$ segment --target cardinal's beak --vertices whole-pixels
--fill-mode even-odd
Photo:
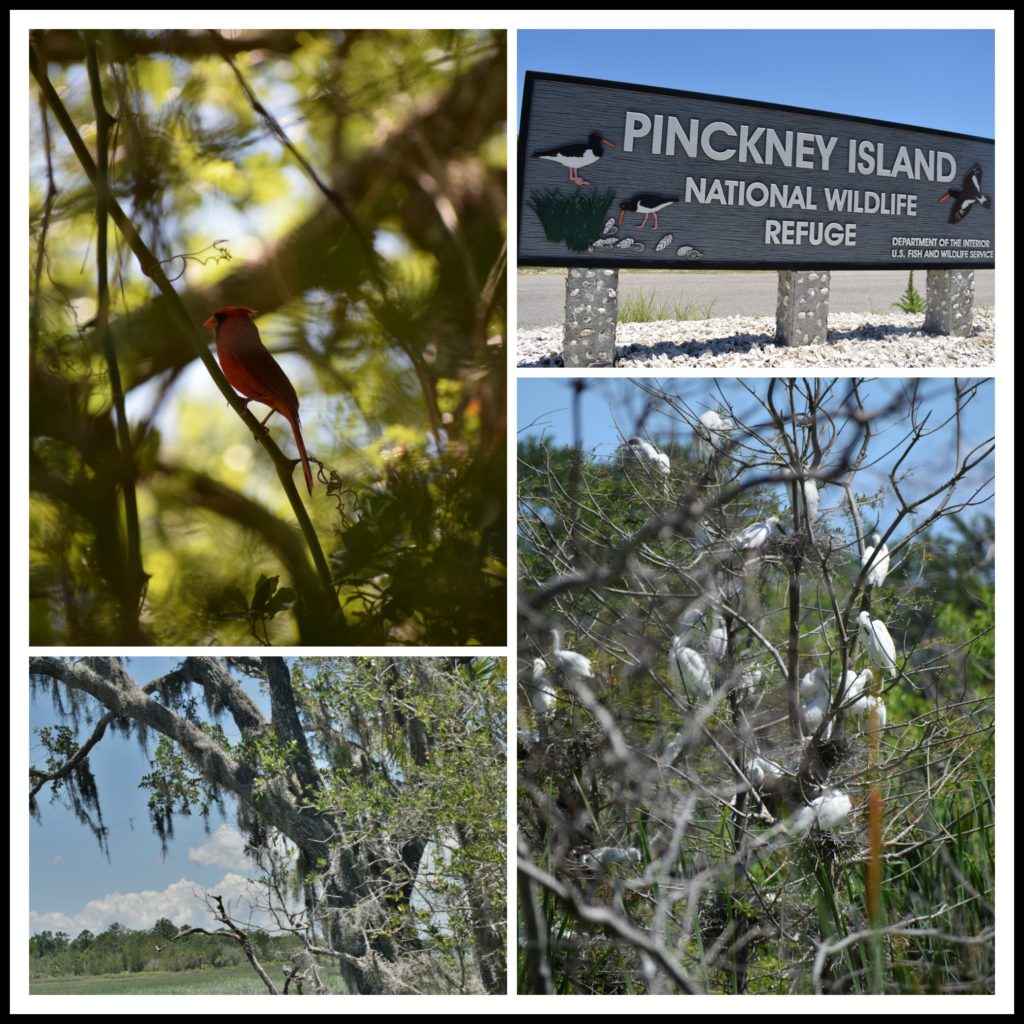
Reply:
[[[211,315],[203,324],[202,326],[206,328],[212,328],[216,329],[218,323],[215,315]]]

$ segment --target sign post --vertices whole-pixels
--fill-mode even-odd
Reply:
[[[935,270],[929,269],[927,275],[925,331],[948,336],[966,337],[970,335],[973,327],[973,307],[975,288],[973,271],[955,270]]]
[[[591,79],[527,72],[519,139],[519,264],[584,269],[656,268],[771,269],[780,272],[778,337],[792,345],[825,340],[830,271],[844,269],[919,269],[960,272],[935,306],[951,312],[953,326],[970,331],[967,282],[973,269],[994,267],[994,140],[806,109]],[[946,322],[938,312],[928,323]]]
[[[563,367],[614,366],[618,297],[618,271],[614,269],[590,269],[568,268],[566,283],[565,329],[563,340]]]
[[[826,340],[830,281],[830,271],[779,271],[776,324],[776,340],[791,347],[822,343]]]

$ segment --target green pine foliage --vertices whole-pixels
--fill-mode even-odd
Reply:
[[[913,270],[909,271],[907,288],[897,301],[891,305],[907,313],[912,313],[916,314],[926,312],[926,299],[916,290],[913,280]]]

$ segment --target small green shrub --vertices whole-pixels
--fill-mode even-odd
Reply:
[[[924,313],[926,306],[925,299],[915,288],[913,280],[913,271],[910,269],[907,288],[897,301],[893,303],[893,307],[901,309],[904,313]]]
[[[649,295],[642,293],[619,302],[618,322],[637,322],[644,323],[662,320],[686,321],[691,320],[701,320],[710,318],[713,307],[713,302],[704,303],[684,302],[681,296],[671,305],[657,299],[653,292]]]

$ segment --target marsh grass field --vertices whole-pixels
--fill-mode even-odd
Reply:
[[[186,971],[163,971],[49,978],[33,978],[30,982],[30,995],[266,995],[266,989],[253,970],[247,966],[240,967]],[[324,981],[333,994],[344,994],[344,988],[338,975],[325,971],[323,975]],[[267,964],[267,972],[280,990],[284,987],[280,965]]]

